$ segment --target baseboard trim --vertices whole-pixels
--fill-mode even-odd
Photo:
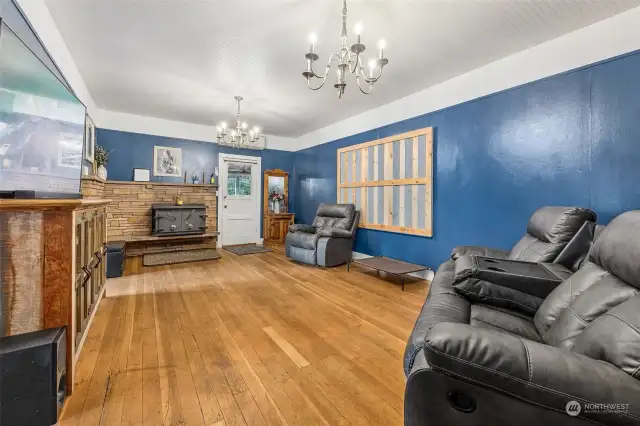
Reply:
[[[431,282],[434,276],[435,275],[433,271],[429,270],[424,270],[426,271],[415,272],[417,273],[406,274],[408,275],[416,278],[423,279]],[[353,251],[352,255],[352,259],[360,259],[369,258],[373,257],[373,256],[358,252]]]

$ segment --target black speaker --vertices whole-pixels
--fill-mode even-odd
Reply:
[[[0,426],[48,426],[56,424],[66,396],[66,327],[45,330],[0,338]]]

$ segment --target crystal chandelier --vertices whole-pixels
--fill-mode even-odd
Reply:
[[[256,142],[262,137],[259,127],[255,127],[247,132],[248,127],[247,123],[240,120],[240,103],[244,98],[240,96],[235,96],[237,103],[237,112],[236,127],[229,133],[226,122],[221,122],[217,127],[217,140],[219,144],[227,145],[239,148],[244,147],[250,148],[255,146]]]
[[[315,34],[311,34],[309,38],[311,43],[310,50],[305,56],[306,60],[306,69],[302,74],[307,80],[307,85],[312,90],[317,90],[324,86],[330,70],[332,62],[335,60],[337,64],[337,82],[333,85],[338,91],[338,98],[341,98],[345,91],[347,71],[355,75],[357,85],[362,93],[367,94],[371,93],[374,84],[379,80],[382,75],[384,66],[388,64],[388,60],[384,56],[384,51],[386,44],[384,40],[380,40],[378,44],[379,50],[378,58],[369,60],[369,71],[367,76],[365,73],[361,55],[365,50],[365,45],[361,43],[362,24],[358,23],[353,30],[357,37],[357,42],[348,49],[347,40],[347,9],[346,0],[344,0],[342,12],[342,23],[341,42],[342,46],[339,53],[334,53],[330,55],[325,71],[323,75],[317,75],[313,69],[313,63],[320,58],[315,52],[315,48],[316,38]],[[321,84],[314,88],[311,83],[312,78],[316,78],[322,80]]]

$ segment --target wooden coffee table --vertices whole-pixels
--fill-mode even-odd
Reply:
[[[350,271],[350,264],[352,263],[377,270],[378,276],[380,271],[398,276],[402,281],[402,291],[404,291],[405,279],[406,274],[428,270],[432,270],[431,268],[420,265],[405,262],[382,256],[374,257],[362,259],[357,259],[347,262],[347,271]]]

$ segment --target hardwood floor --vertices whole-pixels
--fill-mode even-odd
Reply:
[[[150,268],[143,267],[137,257],[128,259],[125,277],[107,281],[107,296],[101,303],[77,365],[75,392],[66,402],[59,425],[213,425],[217,426],[248,425],[402,425],[404,381],[402,358],[404,346],[426,294],[428,283],[419,279],[407,284],[403,293],[398,283],[376,278],[375,274],[355,267],[348,273],[345,268],[323,269],[297,265],[287,260],[280,249],[273,252],[239,257],[223,250],[221,260]]]

